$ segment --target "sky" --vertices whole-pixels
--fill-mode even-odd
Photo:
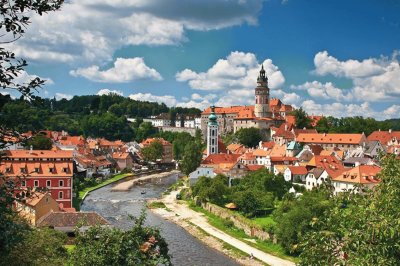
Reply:
[[[69,0],[59,11],[40,16],[34,15],[24,37],[8,45],[16,54],[29,62],[27,69],[18,79],[22,82],[37,75],[48,82],[38,94],[44,97],[69,98],[78,95],[117,93],[132,99],[163,102],[170,106],[196,107],[202,109],[212,104],[219,106],[244,105],[254,104],[254,90],[259,69],[262,63],[266,70],[272,97],[280,98],[284,103],[304,108],[309,114],[333,115],[337,117],[362,115],[383,119],[400,117],[400,0],[325,0],[151,0]]]

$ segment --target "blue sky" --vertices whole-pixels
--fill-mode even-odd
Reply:
[[[371,116],[381,119],[400,116],[400,2],[395,0],[365,1],[272,0],[268,1],[256,0],[138,0],[134,1],[114,0],[70,0],[64,5],[61,11],[40,17],[34,17],[32,23],[25,36],[12,45],[17,54],[31,62],[22,79],[36,75],[51,80],[39,94],[46,97],[69,98],[74,95],[107,93],[112,91],[137,99],[164,102],[170,106],[191,106],[203,108],[210,104],[227,105],[252,104],[257,71],[263,62],[266,68],[272,96],[280,98],[285,102],[303,108],[309,113],[340,116],[357,115]]]

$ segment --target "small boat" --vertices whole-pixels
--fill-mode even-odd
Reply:
[[[146,192],[147,191],[143,190],[142,189],[141,194],[146,194]]]

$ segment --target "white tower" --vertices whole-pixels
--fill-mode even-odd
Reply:
[[[211,113],[209,116],[209,120],[207,128],[207,156],[211,154],[217,154],[218,152],[218,126],[217,117],[215,114],[215,107],[211,105]]]
[[[265,74],[265,70],[264,70],[263,66],[261,67],[260,73],[257,79],[257,86],[255,90],[255,107],[254,111],[256,117],[271,117],[271,114],[269,110],[269,96],[268,79]]]

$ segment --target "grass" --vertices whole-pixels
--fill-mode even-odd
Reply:
[[[199,206],[197,206],[192,202],[190,202],[189,207],[194,211],[203,213],[207,218],[210,224],[220,230],[237,239],[245,241],[249,245],[262,251],[276,256],[285,259],[296,262],[297,258],[287,254],[281,245],[272,243],[271,241],[264,241],[248,236],[244,231],[233,226],[227,226],[226,220],[218,216],[211,213]],[[254,239],[257,243],[253,243],[244,239]]]
[[[64,246],[66,249],[69,255],[70,254],[71,254],[74,249],[75,249],[75,245],[64,245]]]
[[[252,219],[253,222],[258,225],[264,228],[264,227],[271,226],[275,225],[276,223],[270,215],[269,216],[263,217],[257,217]]]
[[[80,205],[83,200],[85,195],[90,192],[94,190],[120,180],[128,176],[130,176],[133,174],[131,173],[127,173],[123,174],[119,174],[107,179],[100,183],[90,187],[87,187],[79,192],[78,197],[73,199],[73,206],[74,206],[76,210],[79,210],[80,209]]]
[[[147,206],[148,208],[153,209],[162,208],[166,208],[166,205],[162,202],[156,201],[154,201],[147,204]]]

